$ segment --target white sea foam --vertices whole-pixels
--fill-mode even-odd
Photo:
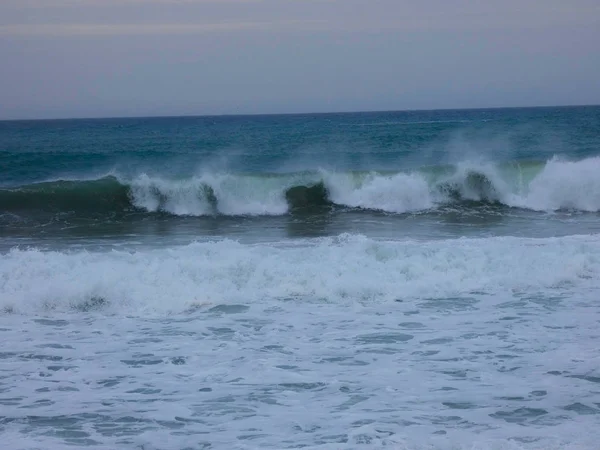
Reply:
[[[600,287],[600,235],[544,239],[498,238],[428,242],[381,242],[358,236],[345,235],[335,238],[276,245],[244,245],[226,241],[153,251],[94,253],[64,253],[14,250],[0,259],[0,306],[17,314],[0,313],[2,406],[0,426],[5,447],[13,449],[114,448],[178,449],[185,448],[285,448],[296,446],[319,449],[391,448],[405,449],[524,450],[592,449],[598,440],[598,294]],[[195,306],[195,314],[164,314],[183,311]]]
[[[179,312],[198,305],[243,302],[258,302],[296,298],[303,301],[352,302],[385,302],[418,298],[444,298],[477,292],[490,293],[535,290],[548,290],[565,285],[600,287],[600,238],[596,236],[579,236],[543,239],[505,238],[466,239],[425,242],[402,242],[378,241],[355,235],[343,235],[339,237],[307,241],[303,245],[287,246],[267,244],[244,245],[233,241],[196,243],[183,247],[132,252],[116,251],[105,253],[72,252],[68,253],[13,249],[0,260],[0,306],[6,310],[33,314],[48,309],[66,310],[97,305],[119,312],[141,313],[154,312]]]
[[[600,211],[600,157],[594,157],[575,162],[562,161],[556,158],[548,161],[541,173],[535,177],[528,187],[528,191],[524,196],[514,197],[509,204],[536,210],[548,211],[550,210],[569,209],[593,212]]]
[[[163,211],[178,215],[186,215],[199,216],[217,213],[228,215],[282,215],[288,210],[284,195],[285,186],[282,181],[275,178],[265,178],[236,176],[228,174],[207,174],[189,179],[179,180],[172,180],[150,177],[144,173],[129,182],[133,204],[150,212]],[[212,190],[218,201],[216,206],[211,203],[208,189]]]
[[[131,193],[133,204],[137,207],[145,209],[150,212],[163,211],[178,215],[203,215],[210,214],[211,210],[211,206],[203,192],[204,186],[201,181],[195,179],[172,182],[156,178],[151,178],[144,174],[135,179],[130,184]]]
[[[331,201],[337,204],[368,209],[372,209],[398,213],[428,209],[434,205],[431,191],[426,179],[420,174],[406,174],[384,175],[371,173],[358,182],[351,176],[340,174],[325,174],[325,183],[329,191]]]
[[[177,449],[212,445],[219,448],[279,448],[295,446],[318,449],[365,448],[505,450],[590,449],[597,440],[598,394],[597,295],[600,290],[600,235],[534,239],[500,237],[421,242],[411,241],[378,241],[354,234],[331,238],[245,245],[230,240],[153,250],[98,252],[48,252],[14,249],[0,258],[0,330],[6,348],[2,352],[2,432],[6,448],[22,449],[63,447]]]

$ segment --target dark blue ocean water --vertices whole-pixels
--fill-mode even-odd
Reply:
[[[0,208],[4,213],[0,218],[5,234],[27,244],[39,237],[50,245],[54,239],[96,237],[119,240],[121,235],[157,236],[188,241],[209,236],[234,234],[238,238],[275,238],[355,232],[391,237],[396,234],[428,238],[475,233],[527,235],[571,234],[573,225],[584,232],[596,226],[596,218],[581,214],[573,224],[572,214],[598,211],[600,204],[595,171],[600,143],[600,108],[594,107],[265,116],[77,120],[0,122]],[[319,192],[299,192],[286,199],[289,188],[317,186]]]
[[[131,176],[142,172],[178,178],[196,175],[203,169],[229,170],[238,173],[277,173],[320,168],[336,170],[409,170],[428,165],[455,164],[469,157],[482,157],[491,162],[522,160],[546,161],[556,155],[579,159],[597,154],[599,146],[600,107],[570,107],[566,108],[535,108],[300,115],[195,117],[0,122],[0,152],[3,185],[16,185],[53,179],[100,175],[112,171]]]
[[[269,116],[160,118],[0,122],[0,434],[6,448],[174,449],[223,448],[584,449],[596,448],[600,427],[599,363],[600,233],[600,107],[571,107]]]

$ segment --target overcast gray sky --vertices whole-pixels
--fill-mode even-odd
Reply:
[[[249,0],[0,0],[0,119],[305,112],[455,108],[600,103],[600,0],[591,0]]]

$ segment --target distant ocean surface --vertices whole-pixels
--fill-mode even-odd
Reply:
[[[34,121],[0,121],[0,437],[6,449],[273,449],[296,448],[337,449],[371,448],[418,449],[596,449],[600,436],[600,106],[370,113]]]

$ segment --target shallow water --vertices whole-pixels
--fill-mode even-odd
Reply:
[[[486,295],[369,305],[293,299],[276,303],[209,305],[173,318],[103,317],[85,312],[33,318],[4,316],[0,321],[2,340],[8,344],[2,354],[2,431],[12,444],[51,447],[65,445],[117,448],[253,448],[312,447],[353,448],[363,444],[447,448],[453,443],[460,448],[500,448],[566,448],[574,442],[591,449],[600,410],[597,365],[598,312],[595,303],[599,290],[590,290],[588,300],[573,300],[567,288],[558,295]]]
[[[549,109],[236,118],[145,119],[0,123],[0,161],[4,161],[0,197],[0,432],[6,449],[115,448],[162,449],[232,448],[569,449],[596,449],[600,427],[600,311],[600,186],[598,182],[599,108]],[[322,182],[328,196],[300,206],[287,203],[285,189]],[[206,184],[217,200],[207,211]]]

